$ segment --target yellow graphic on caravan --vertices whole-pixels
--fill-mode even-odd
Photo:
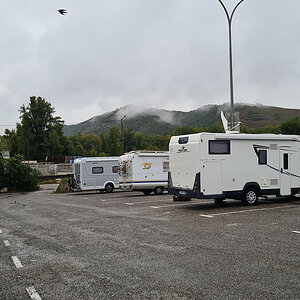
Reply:
[[[152,163],[144,163],[142,164],[143,168],[144,169],[150,169],[152,165]]]

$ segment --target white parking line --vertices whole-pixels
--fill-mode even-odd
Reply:
[[[300,234],[300,231],[291,231],[294,233]]]
[[[2,230],[0,228],[0,234],[2,234]]]
[[[258,209],[251,209],[235,211],[219,213],[215,214],[210,214],[208,215],[202,214],[199,216],[210,218],[212,218],[216,216],[227,215],[233,214],[246,213],[250,212],[263,211],[279,209],[294,208],[297,206],[281,206],[279,207],[261,208],[262,209],[256,208]]]
[[[10,242],[8,240],[4,240],[4,242],[5,246],[9,247],[10,246]]]
[[[155,209],[159,208],[172,207],[176,207],[181,206],[192,205],[190,204],[192,203],[183,203],[181,204],[172,204],[160,206],[150,206],[150,207]],[[193,205],[198,205],[196,204],[192,204]]]
[[[22,268],[23,266],[21,262],[20,261],[17,256],[12,256],[12,259],[17,269],[18,268]]]
[[[213,216],[211,215],[200,214],[200,216],[208,218],[213,218]]]
[[[124,203],[127,205],[144,204],[143,203],[159,202],[163,202],[167,200],[165,199],[163,200],[150,200],[146,201],[132,202]]]
[[[35,286],[33,286],[26,288],[26,289],[31,299],[36,300],[42,300],[42,299],[38,293],[36,291],[34,287]]]

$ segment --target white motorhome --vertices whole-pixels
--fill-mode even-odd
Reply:
[[[132,190],[142,191],[145,195],[149,195],[153,190],[156,195],[162,194],[165,189],[167,189],[168,185],[169,157],[168,152],[160,151],[132,151],[121,156],[120,155],[119,164],[119,172],[120,188],[123,190],[133,191]]]
[[[104,190],[109,193],[113,191],[114,188],[118,188],[119,184],[118,165],[118,161],[119,157],[86,157],[84,158],[78,158],[74,160],[74,176],[72,186],[72,190]]]
[[[170,168],[169,175],[169,192],[174,195],[173,200],[189,200],[193,198],[203,199],[208,198],[221,201],[226,198],[241,199],[245,205],[255,205],[258,201],[258,197],[264,195],[290,196],[300,192],[300,136],[267,134],[212,133],[199,133],[188,135],[171,137],[169,145]]]

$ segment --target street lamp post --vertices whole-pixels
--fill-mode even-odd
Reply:
[[[124,136],[124,132],[123,121],[125,117],[126,119],[126,115],[124,115],[120,120],[121,127],[122,141],[122,150],[124,154],[125,152],[125,147]]]
[[[228,23],[229,33],[229,59],[230,79],[230,96],[231,110],[230,114],[231,118],[231,131],[235,125],[234,124],[234,102],[233,83],[233,71],[232,52],[232,22],[233,16],[237,8],[244,0],[239,1],[232,11],[231,15],[229,15],[228,11],[225,6],[221,0],[218,0],[222,6],[226,14],[227,19]]]

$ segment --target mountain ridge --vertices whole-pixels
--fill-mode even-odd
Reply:
[[[174,110],[170,110],[155,108],[146,108],[142,106],[134,105],[128,105],[118,108],[113,111],[103,113],[102,115],[98,115],[77,124],[64,126],[64,134],[70,136],[77,133],[86,134],[99,134],[107,132],[112,126],[120,126],[120,120],[125,116],[123,124],[125,129],[131,128],[135,131],[150,135],[161,134],[171,134],[174,129],[178,127],[188,126],[196,128],[217,125],[221,125],[220,111],[224,111],[228,116],[230,109],[229,103],[225,103],[220,105],[214,104],[209,104],[187,112]],[[236,103],[235,108],[236,120],[240,121],[242,125],[252,128],[256,128],[269,125],[274,126],[278,125],[294,116],[300,116],[300,109],[296,109],[271,106],[267,106],[260,104],[252,104]]]

